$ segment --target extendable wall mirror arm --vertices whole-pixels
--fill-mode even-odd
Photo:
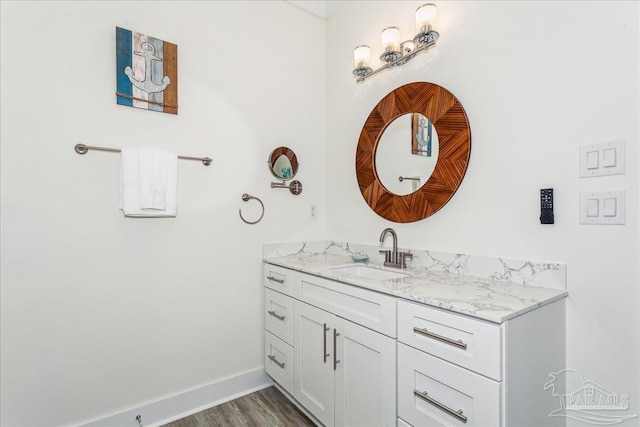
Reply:
[[[271,183],[271,188],[285,188],[295,195],[299,195],[302,191],[302,185],[300,181],[294,180],[288,185],[287,181],[292,179],[297,173],[299,165],[297,158],[293,150],[287,147],[278,147],[269,155],[268,164],[269,169],[274,176],[282,181],[282,183]]]

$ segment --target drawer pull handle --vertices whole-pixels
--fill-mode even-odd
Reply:
[[[461,410],[456,411],[452,409],[432,398],[428,396],[426,391],[422,392],[414,390],[414,395],[420,398],[441,410],[454,417],[461,421],[461,422],[466,423],[467,421],[467,417],[463,415],[463,411]]]
[[[268,358],[273,362],[279,366],[280,368],[284,369],[285,365],[285,363],[283,362],[279,362],[274,355],[269,355]]]
[[[334,357],[333,356],[334,362],[333,360],[334,366],[334,371],[337,370],[337,364],[341,362],[341,361],[337,359],[337,337],[340,335],[334,327],[333,339]]]
[[[275,317],[281,321],[283,321],[285,320],[285,316],[278,315],[275,311],[271,311],[271,310],[267,312],[273,317]]]
[[[423,329],[415,327],[412,330],[416,333],[426,336],[457,347],[466,350],[468,345],[461,340],[454,340],[450,338],[431,332],[426,329]]]
[[[283,284],[286,281],[283,279],[278,279],[275,277],[271,276],[267,276],[267,278],[268,280]]]
[[[327,357],[331,355],[327,353],[327,338],[326,334],[330,329],[325,322],[323,325],[323,362],[326,364]]]

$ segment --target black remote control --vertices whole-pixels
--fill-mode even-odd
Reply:
[[[553,201],[553,188],[548,188],[546,189],[540,189],[540,207],[541,211],[540,220],[541,224],[554,224]]]

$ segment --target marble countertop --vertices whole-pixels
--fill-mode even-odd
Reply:
[[[375,268],[405,273],[406,277],[383,280],[365,278],[338,270],[341,266],[356,265],[349,256],[324,253],[322,254],[299,254],[263,259],[268,263],[383,293],[496,323],[500,323],[567,296],[568,292],[564,290],[527,286],[521,284],[442,271],[435,271],[416,268],[400,269],[385,267],[378,261],[356,264]]]

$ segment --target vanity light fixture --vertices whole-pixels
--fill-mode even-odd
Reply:
[[[429,3],[421,6],[415,11],[417,35],[411,40],[400,42],[400,30],[396,27],[389,27],[384,29],[381,34],[381,42],[383,52],[380,57],[380,60],[386,62],[386,64],[374,70],[370,66],[370,56],[371,50],[369,46],[365,45],[358,46],[354,50],[354,62],[356,67],[353,71],[353,75],[357,78],[355,82],[362,82],[367,78],[389,68],[403,65],[412,59],[419,53],[425,51],[436,43],[440,34],[433,29],[436,19],[436,5]]]

